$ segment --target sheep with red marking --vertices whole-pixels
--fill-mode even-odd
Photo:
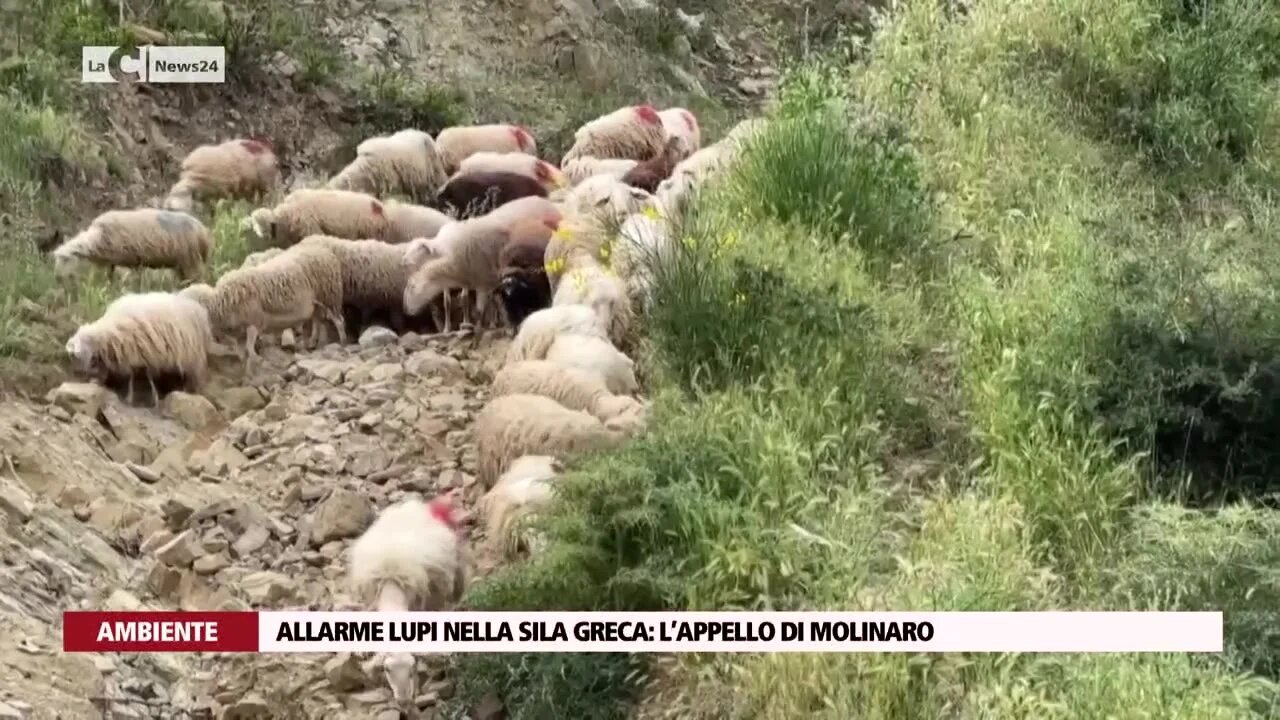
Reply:
[[[448,210],[458,218],[465,219],[483,215],[514,200],[530,196],[547,197],[548,191],[539,181],[523,175],[506,172],[478,172],[454,176],[439,191],[436,202],[437,206]]]
[[[349,584],[354,595],[367,607],[379,612],[435,611],[446,609],[460,599],[467,581],[467,558],[455,509],[449,496],[440,496],[427,503],[414,496],[384,510],[349,550]],[[404,653],[384,657],[383,669],[394,698],[403,709],[416,709],[417,677],[413,655]]]
[[[268,241],[272,246],[287,247],[310,235],[328,235],[350,239],[391,239],[394,235],[384,204],[372,195],[350,191],[329,189],[300,189],[291,193],[273,208],[260,208],[252,212],[247,222],[259,237]]]
[[[686,153],[695,152],[701,148],[701,133],[699,124],[695,116],[685,108],[674,107],[659,112],[665,132],[668,138],[679,137],[683,139]]]
[[[171,189],[163,204],[164,209],[190,212],[195,201],[222,198],[255,198],[271,192],[278,184],[280,177],[277,158],[268,139],[260,137],[229,140],[220,144],[200,146],[191,151],[182,162],[179,180]]]
[[[666,140],[662,119],[656,110],[650,105],[638,105],[620,109],[585,124],[575,132],[575,142],[562,158],[561,167],[565,167],[573,160],[580,157],[613,158],[622,158],[640,161],[648,160],[661,152]]]
[[[549,191],[568,185],[563,173],[552,164],[526,153],[514,152],[500,153],[487,151],[473,154],[462,161],[456,175],[498,172],[518,174],[537,180]]]
[[[457,126],[444,129],[438,133],[435,142],[446,173],[452,174],[458,170],[462,162],[472,155],[482,152],[518,152],[536,156],[537,152],[536,140],[528,130],[521,126],[506,124],[490,124],[473,126]]]
[[[420,201],[426,201],[448,177],[431,136],[421,130],[407,129],[389,135],[370,138],[357,145],[355,158],[328,182],[329,189],[369,193],[381,197],[396,194],[403,194]]]

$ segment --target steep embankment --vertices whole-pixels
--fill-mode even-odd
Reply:
[[[205,397],[178,394],[168,397],[161,412],[126,408],[116,397],[90,385],[69,385],[54,391],[47,406],[12,401],[0,406],[0,579],[0,686],[0,707],[35,707],[32,718],[93,717],[94,698],[115,697],[113,712],[174,717],[208,708],[227,718],[367,718],[389,709],[389,692],[371,659],[342,656],[90,656],[61,654],[59,620],[62,609],[156,609],[339,608],[351,603],[345,596],[346,548],[382,508],[411,492],[429,496],[456,489],[465,508],[479,497],[470,427],[506,345],[500,338],[402,336],[374,329],[360,346],[334,347],[294,358],[273,348],[257,385],[224,387]],[[454,685],[438,663],[421,678],[423,708],[449,697]]]

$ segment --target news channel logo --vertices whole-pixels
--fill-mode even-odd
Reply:
[[[131,55],[118,46],[82,46],[82,83],[114,83],[126,78],[136,82],[163,83],[225,83],[225,66],[226,54],[224,46],[161,46],[148,45],[137,47]]]

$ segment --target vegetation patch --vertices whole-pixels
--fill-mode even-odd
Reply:
[[[1273,27],[1254,2],[1204,4],[1195,14],[1156,0],[979,3],[962,16],[940,1],[907,1],[856,60],[815,61],[788,73],[768,127],[728,175],[705,189],[679,227],[676,258],[659,269],[642,355],[656,405],[651,429],[619,452],[582,458],[559,483],[557,507],[540,521],[551,542],[546,552],[487,579],[467,596],[471,608],[601,610],[790,608],[859,610],[1222,609],[1228,617],[1224,657],[1118,656],[803,655],[680,657],[663,679],[663,710],[684,717],[1129,717],[1225,718],[1274,716],[1277,642],[1264,608],[1275,605],[1272,488],[1277,326],[1273,171],[1280,149],[1267,108],[1277,107]],[[549,707],[571,716],[581,696],[624,716],[652,673],[582,665],[566,676],[564,658],[469,658],[462,662],[464,696],[499,684],[512,717],[544,717]],[[732,695],[736,702],[711,709],[702,699]]]

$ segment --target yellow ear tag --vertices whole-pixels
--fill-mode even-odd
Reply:
[[[660,219],[661,216],[659,212],[655,207],[651,206],[646,206],[642,211],[643,215],[648,218],[654,220]]]

